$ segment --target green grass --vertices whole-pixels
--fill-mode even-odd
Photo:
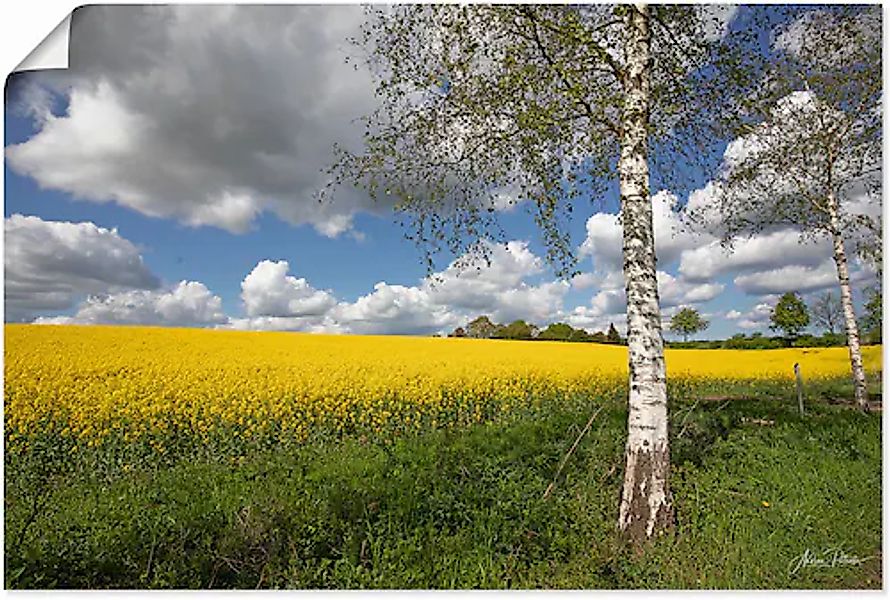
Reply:
[[[39,473],[6,457],[6,584],[8,588],[881,588],[881,418],[827,403],[846,391],[841,384],[811,384],[809,413],[801,418],[787,386],[768,384],[711,390],[673,389],[673,491],[678,525],[639,558],[620,544],[615,530],[626,414],[622,400],[583,400],[494,424],[403,437],[388,443],[353,438],[250,454],[241,461],[182,458],[129,471],[83,466]],[[790,570],[796,556],[836,549],[859,558],[873,557],[860,564]],[[597,405],[606,405],[566,466],[549,498],[542,497],[565,453]]]

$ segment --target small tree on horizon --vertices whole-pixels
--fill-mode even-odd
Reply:
[[[701,331],[707,329],[710,323],[702,317],[697,310],[689,307],[684,307],[672,317],[670,324],[670,331],[683,336],[684,342],[687,341],[689,336]]]
[[[500,336],[507,339],[526,340],[533,338],[533,330],[531,326],[523,320],[516,320],[505,326],[502,332],[500,332]]]
[[[810,316],[806,305],[800,297],[794,292],[787,292],[782,296],[773,310],[770,317],[771,322],[770,329],[782,331],[786,338],[792,340],[799,336],[800,332],[806,328],[810,323]]]
[[[882,341],[882,291],[880,285],[871,286],[865,290],[867,300],[863,306],[865,313],[862,319],[862,327],[868,336],[868,342],[880,344]]]
[[[592,337],[586,330],[582,329],[574,329],[568,339],[568,341],[577,342],[588,342],[592,341]]]
[[[622,344],[622,339],[619,333],[615,327],[613,323],[610,323],[608,331],[606,337],[608,343],[615,344]]]
[[[494,337],[495,334],[499,326],[491,321],[488,316],[483,315],[478,317],[469,323],[466,327],[466,333],[467,337],[484,339]]]
[[[810,308],[814,324],[823,328],[833,335],[836,333],[843,323],[843,309],[840,300],[830,291],[828,291],[817,297]]]
[[[589,341],[596,343],[604,344],[609,343],[609,341],[605,333],[601,332],[602,331],[598,331],[590,335]]]
[[[575,330],[568,324],[561,322],[548,325],[539,335],[538,338],[544,340],[557,340],[566,341],[571,338]]]

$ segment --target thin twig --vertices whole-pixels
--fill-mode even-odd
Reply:
[[[700,400],[698,398],[690,409],[686,413],[683,419],[680,424],[680,431],[677,437],[678,439],[682,437],[686,429],[685,425],[688,418],[693,411],[698,405]]]
[[[152,565],[156,544],[158,534],[154,533],[148,559],[145,573],[144,578],[147,584],[151,573]]]
[[[212,589],[218,571],[220,566],[221,566],[219,561],[215,559],[213,569],[210,580],[207,587],[208,589]]]
[[[255,587],[255,589],[259,590],[264,579],[265,571],[268,565],[268,560],[263,566],[260,573],[259,579]]]
[[[593,414],[575,440],[572,446],[564,457],[552,481],[544,492],[542,499],[547,499],[554,487],[566,463],[577,447],[583,437],[590,428],[593,422],[603,408],[601,405]]]
[[[606,474],[602,477],[600,479],[598,483],[601,484],[606,480],[612,475],[615,473],[618,467],[617,463],[612,466]]]

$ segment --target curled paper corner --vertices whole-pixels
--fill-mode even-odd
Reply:
[[[26,57],[12,72],[30,71],[48,69],[67,69],[69,65],[69,45],[71,18],[72,13],[69,13]]]

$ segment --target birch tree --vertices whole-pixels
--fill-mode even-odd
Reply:
[[[881,111],[881,8],[847,6],[808,10],[775,33],[774,54],[759,91],[745,99],[741,135],[726,148],[723,165],[715,184],[717,204],[703,208],[692,218],[718,229],[729,246],[737,236],[751,235],[782,226],[799,228],[803,240],[825,237],[831,240],[839,287],[856,400],[861,409],[868,410],[866,384],[851,286],[847,246],[852,243],[858,254],[880,257]]]
[[[708,104],[699,81],[703,65],[713,58],[723,23],[708,8],[631,5],[554,6],[416,5],[371,9],[368,24],[357,42],[377,80],[380,109],[366,120],[365,148],[356,151],[340,148],[337,163],[331,172],[332,185],[352,184],[367,189],[373,197],[391,202],[404,218],[409,237],[419,243],[430,266],[434,254],[443,249],[457,255],[486,255],[486,239],[504,239],[497,217],[502,207],[519,204],[529,209],[546,243],[548,259],[560,277],[573,273],[574,254],[566,223],[573,211],[601,195],[615,180],[616,165],[620,191],[628,322],[629,410],[624,479],[618,518],[619,528],[635,546],[672,525],[666,382],[650,200],[650,166],[675,165],[695,145],[688,133],[699,123],[697,109]]]

